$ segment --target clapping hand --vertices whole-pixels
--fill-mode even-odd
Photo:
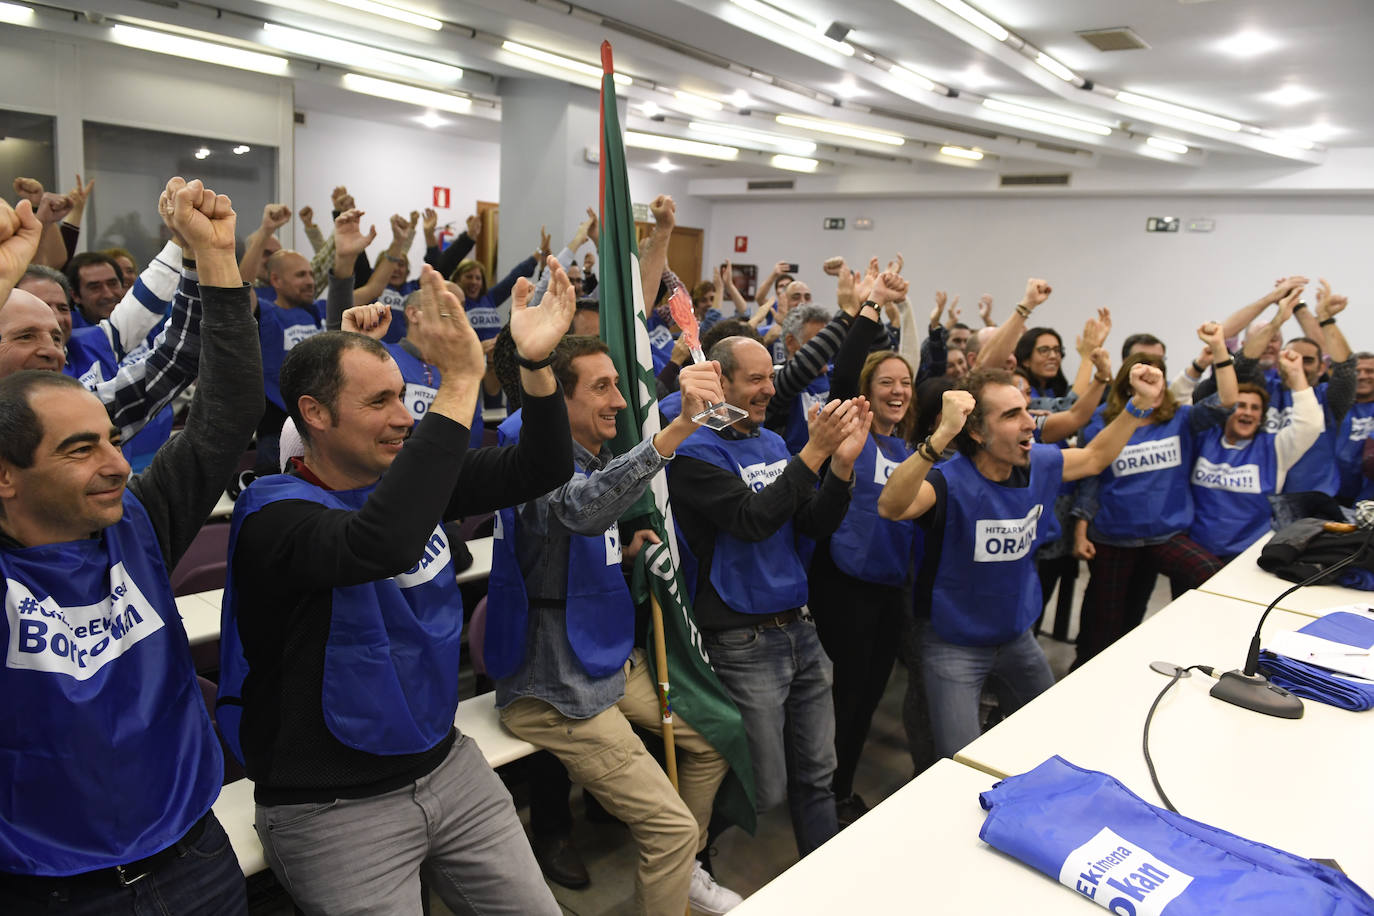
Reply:
[[[441,275],[426,263],[422,269],[420,281],[421,322],[424,333],[425,355],[440,371],[443,384],[452,379],[462,378],[472,382],[480,381],[486,369],[481,343],[469,322],[463,305],[445,283]]]
[[[541,361],[551,353],[570,326],[575,309],[576,299],[574,288],[564,269],[553,256],[547,262],[551,277],[548,288],[537,307],[530,307],[528,303],[534,287],[527,278],[520,278],[513,289],[511,302],[510,331],[520,357],[535,362]]]
[[[1319,280],[1321,287],[1318,293],[1318,303],[1316,314],[1319,320],[1324,321],[1335,316],[1344,310],[1348,304],[1347,296],[1333,294],[1328,282],[1323,278]]]

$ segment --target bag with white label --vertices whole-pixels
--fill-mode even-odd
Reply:
[[[1148,804],[1107,774],[1076,767],[1056,755],[1027,773],[1007,778],[979,797],[988,814],[979,835],[985,842],[1035,868],[1110,911],[1125,916],[1207,916],[1242,912],[1248,916],[1369,916],[1374,913],[1374,899],[1338,871]]]

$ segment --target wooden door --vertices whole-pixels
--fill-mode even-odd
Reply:
[[[481,230],[471,257],[480,262],[484,267],[490,283],[495,283],[495,270],[497,255],[497,241],[499,233],[499,206],[497,202],[478,201],[476,211],[481,223]]]
[[[668,266],[689,290],[702,280],[704,229],[678,226],[674,228],[669,244],[668,257]],[[641,251],[653,228],[653,223],[637,222],[636,226],[638,243]]]

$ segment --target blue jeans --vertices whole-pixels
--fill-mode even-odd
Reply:
[[[836,766],[832,665],[820,644],[813,621],[806,617],[780,627],[771,624],[702,633],[713,669],[741,712],[753,760],[757,811],[762,812],[788,800],[799,853],[804,856],[832,838],[838,830],[832,782]]]
[[[55,877],[45,892],[39,893],[36,885],[20,890],[7,889],[0,877],[0,913],[52,913],[64,916],[179,916],[245,916],[248,912],[245,881],[224,829],[211,813],[203,835],[181,856],[173,859],[128,887],[80,882],[67,882]]]
[[[1055,681],[1043,651],[1030,629],[1005,644],[994,646],[963,646],[946,642],[938,637],[929,621],[922,621],[922,662],[936,755],[948,758],[981,735],[979,705],[984,683],[990,675],[997,675],[1007,689],[998,693],[1012,702],[1003,701],[1003,712],[1008,715],[1053,685]]]

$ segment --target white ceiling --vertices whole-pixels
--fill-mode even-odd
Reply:
[[[742,90],[751,99],[743,109],[733,104],[708,119],[816,140],[823,171],[941,170],[962,167],[1052,171],[1110,163],[1172,161],[1185,170],[1244,159],[1318,165],[1324,156],[1248,133],[1236,134],[1127,107],[1105,92],[1076,89],[946,11],[933,0],[778,0],[775,4],[812,23],[843,21],[857,47],[949,86],[959,97],[908,89],[862,55],[847,58],[766,22],[726,0],[582,0],[575,6],[555,0],[396,0],[396,4],[444,20],[438,33],[349,10],[327,0],[214,0],[214,7],[184,0],[172,7],[142,0],[88,0],[91,7],[114,17],[134,17],[260,44],[265,20],[462,66],[468,73],[456,89],[499,101],[499,78],[529,75],[526,63],[498,47],[504,37],[595,64],[601,38],[613,42],[618,70],[637,82],[619,91],[631,101],[629,127],[685,137],[689,113],[670,94],[677,88],[725,99]],[[1100,87],[1127,89],[1243,122],[1266,131],[1294,132],[1329,147],[1374,145],[1374,63],[1367,47],[1374,36],[1374,3],[1369,0],[1110,0],[977,0],[981,11]],[[338,87],[345,61],[325,61],[321,67],[293,66],[298,106],[414,125],[418,108],[349,93]],[[1113,137],[1041,132],[1033,122],[998,123],[977,101],[988,95],[1117,124]],[[771,118],[784,111],[899,132],[909,140],[899,148],[778,127]],[[675,154],[669,157],[692,177],[781,176],[751,152],[743,163],[714,163]],[[1128,25],[1150,45],[1150,49],[1101,53],[1074,34],[1078,30]],[[494,141],[500,138],[496,110],[484,109],[480,118],[449,115],[445,133]],[[990,155],[979,165],[956,163],[937,153],[941,143],[978,147]],[[1148,150],[1142,141],[1150,134],[1183,140],[1193,151],[1181,158]],[[1247,33],[1267,40],[1269,48],[1245,57],[1224,50],[1225,41]],[[646,100],[656,100],[669,120],[653,122],[640,114]],[[660,153],[631,152],[632,163],[645,164],[662,158]],[[785,83],[770,86],[749,69]]]

